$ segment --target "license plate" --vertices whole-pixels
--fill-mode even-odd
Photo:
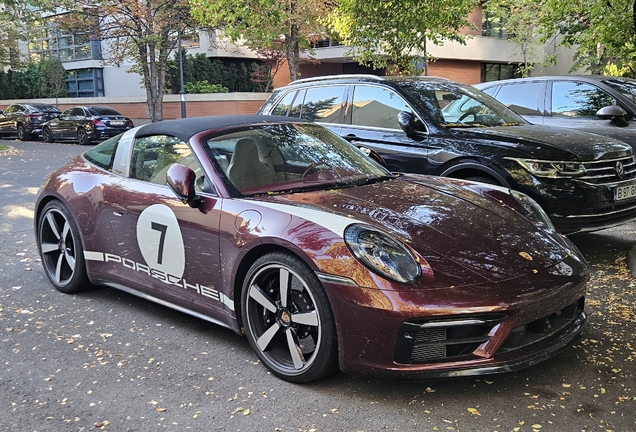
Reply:
[[[109,121],[110,125],[115,126],[123,126],[124,124],[124,122],[122,121]]]
[[[616,187],[614,191],[614,200],[617,201],[623,200],[636,197],[636,182],[628,185]]]

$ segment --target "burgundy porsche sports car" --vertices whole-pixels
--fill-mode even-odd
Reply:
[[[391,173],[349,143],[317,124],[282,117],[222,116],[165,121],[137,127],[95,146],[46,177],[36,202],[35,231],[45,273],[59,292],[76,292],[94,284],[117,288],[243,333],[260,359],[273,374],[291,382],[308,382],[338,369],[351,374],[390,377],[458,376],[510,371],[540,362],[569,346],[585,326],[584,297],[590,269],[573,243],[556,232],[544,212],[526,194],[464,180]]]

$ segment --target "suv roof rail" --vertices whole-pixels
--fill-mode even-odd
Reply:
[[[316,81],[336,79],[349,79],[354,78],[363,79],[367,79],[381,81],[386,79],[383,77],[371,74],[342,74],[338,75],[332,75],[313,77],[296,80],[289,84],[302,83]]]

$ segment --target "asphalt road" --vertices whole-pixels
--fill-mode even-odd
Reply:
[[[16,150],[0,154],[0,415],[0,431],[156,431],[498,431],[636,431],[636,283],[626,267],[626,254],[636,242],[636,224],[572,238],[594,268],[587,303],[590,325],[580,343],[544,363],[519,372],[482,377],[424,381],[384,381],[356,378],[340,373],[310,385],[291,385],[269,374],[249,348],[247,340],[230,331],[109,288],[99,288],[77,295],[60,294],[48,283],[39,261],[33,234],[32,212],[37,189],[46,173],[87,148],[76,145],[8,141]]]

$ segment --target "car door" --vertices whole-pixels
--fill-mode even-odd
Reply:
[[[367,147],[379,153],[385,161],[389,170],[396,171],[419,173],[427,173],[427,138],[423,136],[418,140],[408,137],[398,124],[398,113],[405,111],[415,114],[417,111],[395,91],[389,88],[367,84],[350,85],[347,119],[340,132],[341,136],[358,147]]]
[[[202,313],[214,315],[224,309],[224,297],[218,290],[220,286],[219,247],[219,228],[221,199],[213,193],[204,191],[205,176],[199,163],[187,144],[174,137],[161,135],[137,138],[131,143],[130,162],[126,169],[127,173],[119,185],[117,193],[111,199],[113,210],[110,222],[117,242],[122,263],[122,270],[129,276],[129,280],[147,294]],[[192,208],[182,203],[166,185],[166,171],[172,163],[181,163],[191,168],[197,176],[197,192],[202,198],[201,207]]]
[[[60,138],[69,139],[68,125],[73,115],[75,108],[69,108],[62,113],[58,118],[53,120],[49,123],[49,127],[51,131],[54,138]]]
[[[13,127],[13,117],[16,110],[16,105],[10,105],[0,116],[0,133],[14,133],[15,131]]]

